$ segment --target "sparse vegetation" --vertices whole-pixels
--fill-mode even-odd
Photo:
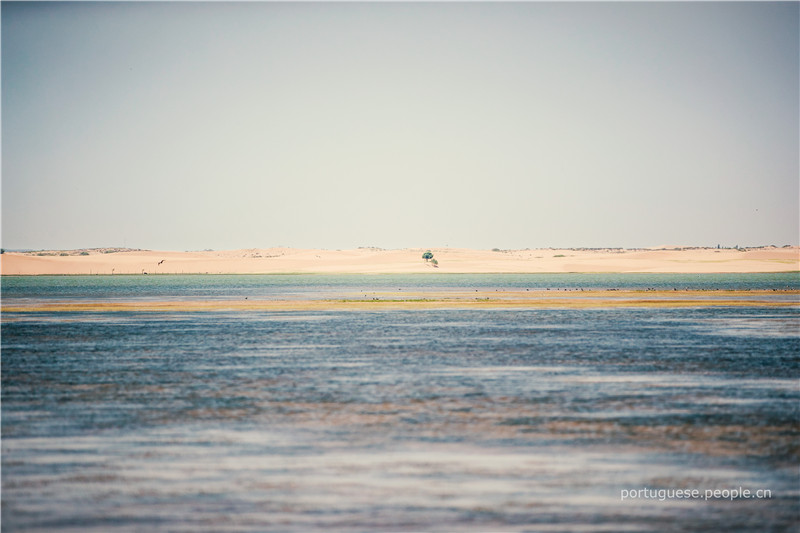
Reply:
[[[423,253],[422,257],[426,262],[426,263],[430,261],[433,267],[438,267],[438,260],[435,259],[432,252],[428,250],[424,253]]]
[[[79,255],[83,256],[87,256],[90,255],[88,251],[81,251]]]

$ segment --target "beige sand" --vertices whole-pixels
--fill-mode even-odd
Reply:
[[[121,311],[132,312],[217,311],[237,310],[244,311],[378,310],[431,309],[516,308],[578,308],[659,307],[677,308],[684,307],[744,306],[753,307],[797,307],[800,303],[800,290],[771,291],[638,291],[634,290],[616,291],[585,291],[581,290],[515,291],[431,291],[415,293],[402,292],[361,294],[339,299],[267,300],[224,300],[106,301],[80,301],[26,302],[2,306],[3,320],[17,320],[21,317],[8,317],[7,313],[50,312],[108,312]],[[776,299],[776,296],[791,296],[791,299]]]
[[[704,248],[673,248],[625,250],[621,249],[538,249],[494,251],[444,248],[431,250],[438,262],[438,268],[421,258],[426,249],[385,250],[373,248],[361,248],[354,250],[309,250],[282,248],[192,252],[176,252],[104,249],[15,253],[8,252],[0,256],[0,270],[3,275],[88,274],[110,274],[271,273],[534,273],[591,272],[715,273],[777,272],[800,271],[800,247],[763,247],[744,250]]]

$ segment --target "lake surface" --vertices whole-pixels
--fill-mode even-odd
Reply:
[[[4,276],[2,280],[2,295],[5,302],[61,299],[84,300],[164,300],[219,300],[244,298],[257,299],[309,299],[332,298],[366,292],[389,292],[399,290],[439,291],[468,289],[489,290],[547,289],[556,290],[600,289],[663,290],[771,290],[800,289],[800,275],[795,273],[741,274],[599,274],[466,274],[386,275],[159,275],[77,276]]]
[[[281,311],[59,312],[4,313],[2,327],[2,530],[6,531],[792,531],[800,527],[800,445],[800,305],[786,307],[706,307],[672,308]],[[383,276],[117,276],[3,277],[2,303],[97,299],[146,300],[331,298],[368,291],[469,289],[684,288],[708,291],[800,288],[798,274],[740,275],[569,275]],[[720,497],[735,488],[761,497]],[[677,490],[699,490],[699,498],[675,498]]]

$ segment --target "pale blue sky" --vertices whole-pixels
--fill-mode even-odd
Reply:
[[[2,243],[5,248],[65,248],[123,246],[173,250],[284,246],[337,249],[361,246],[511,248],[606,246],[799,244],[799,3],[762,3],[2,3]]]

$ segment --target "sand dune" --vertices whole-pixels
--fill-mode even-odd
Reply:
[[[25,252],[7,252],[0,256],[0,270],[3,275],[102,274],[281,273],[527,273],[594,272],[715,273],[773,272],[800,271],[800,247],[763,247],[746,250],[703,248],[643,249],[569,249],[475,250],[447,248],[431,249],[438,264],[438,268],[422,259],[423,248],[392,250],[361,248],[353,250],[321,250],[280,248],[190,252],[108,249]]]

